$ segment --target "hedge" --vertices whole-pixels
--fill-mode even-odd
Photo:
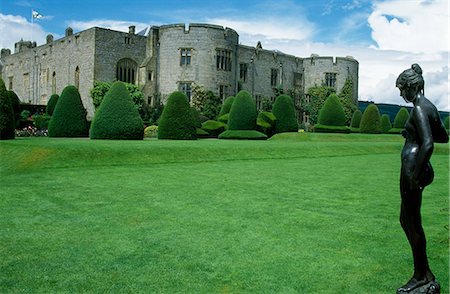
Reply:
[[[449,116],[447,116],[444,120],[443,125],[444,123],[444,127],[448,130],[449,130]]]
[[[333,133],[350,133],[350,128],[347,126],[334,126],[317,124],[314,127],[314,132]]]
[[[70,85],[65,87],[60,96],[56,105],[48,126],[48,133],[49,137],[87,137],[89,133],[89,123],[86,118],[87,113],[84,107],[78,90],[75,86]]]
[[[144,126],[143,121],[140,116],[124,83],[117,80],[111,87],[104,97],[94,116],[90,131],[90,139],[97,139],[142,140],[144,136]]]
[[[264,134],[255,130],[228,130],[223,132],[219,135],[219,139],[238,139],[257,140],[266,140],[268,137]]]
[[[57,94],[52,94],[47,104],[46,109],[46,114],[51,116],[53,115],[54,109],[56,105],[59,98],[59,95]]]
[[[377,134],[381,133],[382,129],[381,128],[381,119],[380,114],[378,108],[375,104],[370,104],[365,110],[362,117],[360,125],[360,132],[363,133],[368,133]]]
[[[21,105],[20,100],[17,95],[14,91],[8,90],[7,93],[11,101],[13,109],[15,122],[15,126],[18,127],[20,122],[21,116]]]
[[[387,114],[383,114],[381,117],[381,132],[384,133],[388,133],[392,126],[388,115]]]
[[[393,128],[405,129],[404,128],[404,127],[408,118],[409,118],[409,114],[408,110],[404,107],[400,108],[394,120]]]
[[[0,78],[0,140],[15,139],[15,116],[13,108],[13,104],[11,99],[7,92],[5,85],[1,77]]]
[[[276,118],[274,114],[270,112],[262,112],[258,114],[257,121],[257,130],[261,132],[266,134],[269,138],[275,134]]]
[[[279,95],[276,99],[272,108],[272,112],[276,118],[275,129],[275,133],[290,132],[298,132],[298,125],[296,117],[296,113],[294,103],[291,97],[283,94],[284,95]]]
[[[158,126],[156,125],[152,125],[147,127],[144,129],[144,137],[147,138],[157,138],[158,128]]]
[[[196,122],[192,115],[187,97],[184,93],[177,91],[172,93],[169,97],[159,120],[158,139],[196,140]]]
[[[346,118],[342,105],[337,95],[333,93],[326,100],[319,113],[318,122],[319,125],[328,126],[345,126]]]

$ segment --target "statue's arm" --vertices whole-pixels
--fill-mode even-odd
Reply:
[[[419,106],[414,109],[413,114],[413,118],[415,122],[418,133],[419,149],[416,166],[414,172],[414,179],[418,180],[425,169],[426,164],[428,163],[431,157],[434,148],[433,143],[433,138],[432,131],[429,120],[426,110]]]

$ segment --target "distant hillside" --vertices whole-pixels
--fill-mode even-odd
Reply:
[[[401,107],[405,107],[409,112],[411,111],[412,107],[396,105],[394,104],[386,104],[382,103],[380,104],[376,104],[379,110],[381,115],[386,114],[388,115],[392,123],[394,120],[396,115]],[[358,101],[358,105],[360,109],[363,113],[365,109],[369,104],[373,104],[373,102],[362,101]],[[449,116],[449,112],[439,111],[441,118],[442,122],[444,120],[446,116]]]

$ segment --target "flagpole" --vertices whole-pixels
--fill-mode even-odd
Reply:
[[[33,29],[34,21],[33,10],[32,8],[31,15],[31,42],[33,42]]]

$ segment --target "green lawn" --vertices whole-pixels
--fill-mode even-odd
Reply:
[[[18,138],[14,140],[0,142],[1,161],[0,198],[0,292],[46,292],[243,293],[393,293],[412,274],[412,260],[410,248],[398,222],[400,198],[398,184],[402,138],[396,135],[326,134],[305,134],[281,135],[268,141],[202,140],[194,141],[97,141],[83,139]],[[432,161],[436,176],[433,184],[425,190],[422,213],[427,240],[430,263],[446,294],[449,288],[449,153],[447,145],[436,145]]]

